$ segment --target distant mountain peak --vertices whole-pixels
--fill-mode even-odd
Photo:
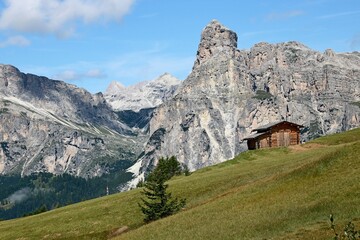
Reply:
[[[111,83],[105,93],[105,98],[114,110],[118,111],[125,110],[129,110],[138,111],[142,109],[155,107],[159,105],[164,101],[172,97],[182,80],[180,80],[170,74],[166,72],[157,78],[150,81],[144,81],[128,87],[121,86],[123,87],[119,87],[115,83]]]
[[[149,83],[154,82],[167,84],[174,85],[178,85],[180,80],[175,77],[169,73],[165,72],[165,73],[161,75],[157,78],[149,82]]]
[[[110,95],[113,94],[117,93],[119,91],[126,89],[126,87],[122,84],[116,81],[112,81],[106,90],[106,94]]]
[[[166,76],[172,76],[170,73],[166,72],[164,73],[163,74],[158,77],[160,78]]]

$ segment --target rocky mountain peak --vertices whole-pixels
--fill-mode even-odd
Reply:
[[[194,67],[195,67],[210,58],[221,53],[229,54],[233,55],[237,47],[237,34],[226,27],[216,20],[212,20],[203,30],[201,36],[201,40],[198,48],[197,57]]]
[[[115,111],[131,110],[137,112],[143,109],[150,108],[154,108],[173,96],[181,81],[168,73],[165,73],[160,76],[154,80],[141,82],[131,86],[125,87],[119,83],[114,82],[110,84],[104,95],[107,101]]]
[[[179,79],[177,79],[177,78],[173,76],[169,73],[168,74],[167,72],[163,74],[159,76],[159,77],[152,81],[153,84],[159,84],[174,85],[178,85],[179,83]]]
[[[158,77],[161,78],[165,76],[172,76],[170,73],[167,72],[163,73],[163,74]]]
[[[109,95],[116,94],[118,92],[126,89],[126,87],[122,84],[116,81],[112,81],[109,85],[107,89],[106,90],[106,94]]]

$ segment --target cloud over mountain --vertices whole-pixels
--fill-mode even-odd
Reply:
[[[0,41],[0,48],[2,48],[10,46],[18,46],[22,47],[30,45],[31,43],[28,39],[23,36],[17,35],[19,36],[13,36],[9,37],[6,39],[2,41]]]
[[[54,76],[56,79],[72,81],[75,80],[80,80],[88,78],[89,79],[100,79],[106,77],[106,75],[102,70],[98,69],[91,69],[86,72],[81,72],[74,70],[65,70],[59,73]]]
[[[19,32],[50,34],[54,34],[59,37],[66,37],[70,36],[74,33],[79,22],[87,24],[99,21],[120,21],[129,11],[132,5],[136,1],[132,0],[109,0],[105,1],[99,0],[24,0],[20,1],[14,0],[5,0],[5,8],[0,14],[0,29],[5,30],[13,30]]]

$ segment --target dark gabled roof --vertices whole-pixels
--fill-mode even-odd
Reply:
[[[254,139],[262,135],[266,134],[266,132],[261,132],[263,133],[255,133],[251,135],[250,135],[247,137],[242,140],[247,140]]]
[[[303,127],[303,126],[292,122],[284,121],[277,121],[279,122],[275,122],[267,124],[252,130],[251,132],[258,131],[258,132],[261,131],[261,132],[266,131],[279,124],[284,123],[288,123],[292,125],[297,125],[295,126]]]

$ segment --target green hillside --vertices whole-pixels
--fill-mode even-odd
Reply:
[[[317,239],[329,239],[333,236],[329,226],[328,215],[334,213],[336,225],[338,229],[351,220],[360,229],[360,128],[345,133],[324,137],[303,145],[287,148],[250,151],[241,154],[234,159],[221,164],[199,170],[188,176],[177,177],[169,181],[169,190],[176,196],[186,197],[187,201],[186,208],[178,214],[144,225],[142,221],[143,217],[137,204],[140,198],[140,189],[96,199],[57,209],[41,214],[24,218],[0,222],[0,239],[107,239],[110,233],[126,225],[130,230],[114,239]]]

